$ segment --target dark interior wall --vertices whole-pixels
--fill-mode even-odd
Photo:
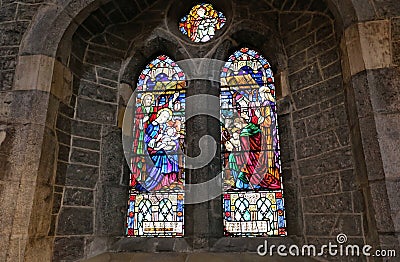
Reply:
[[[336,33],[332,16],[325,12],[299,15],[283,15],[281,22],[286,26],[281,28],[286,52],[288,56],[288,71],[292,102],[292,113],[291,117],[294,130],[294,166],[298,179],[304,225],[302,229],[305,238],[308,243],[320,243],[322,239],[334,239],[337,234],[342,233],[347,235],[357,243],[363,243],[364,211],[363,197],[359,188],[352,158],[349,127],[345,104],[339,43]]]
[[[138,3],[138,7],[126,9],[123,3],[110,2],[91,14],[77,29],[72,38],[71,53],[67,62],[73,74],[73,94],[69,104],[63,104],[58,115],[57,128],[59,151],[53,213],[54,259],[77,259],[108,251],[153,251],[172,250],[179,251],[196,248],[196,240],[166,240],[124,239],[124,225],[127,196],[128,172],[122,150],[121,133],[118,122],[126,102],[118,88],[122,82],[133,86],[142,68],[158,54],[165,53],[175,60],[197,57],[211,57],[224,60],[237,48],[248,46],[261,52],[270,62],[276,75],[288,75],[289,95],[279,101],[280,109],[279,118],[289,237],[297,241],[314,243],[327,238],[333,238],[342,231],[357,240],[363,242],[363,215],[362,198],[356,185],[349,140],[349,131],[344,102],[338,40],[332,15],[324,4],[313,2],[298,2],[291,7],[258,2],[221,4],[221,10],[233,16],[222,31],[209,43],[199,45],[188,42],[174,27],[181,14],[174,9],[174,3]],[[204,213],[216,208],[209,217],[206,227],[213,229],[212,218],[222,221],[218,212],[218,201],[201,207]],[[218,92],[204,84],[194,84],[193,88],[202,92]],[[203,238],[214,238],[207,245],[209,250],[219,237],[205,230]],[[241,251],[247,240],[238,241],[236,249]],[[196,235],[196,229],[187,230]],[[188,216],[188,228],[192,222]],[[208,120],[196,119],[197,123]],[[198,242],[209,241],[199,238]]]
[[[47,207],[36,210],[33,217],[44,210],[48,210],[53,198],[52,221],[49,236],[55,238],[54,258],[73,260],[107,251],[146,251],[187,250],[189,242],[156,240],[134,240],[123,243],[124,222],[127,188],[128,171],[124,161],[118,125],[126,100],[119,86],[121,82],[131,84],[135,82],[140,70],[157,54],[164,52],[176,60],[193,57],[211,57],[223,60],[238,47],[248,45],[258,50],[268,58],[277,76],[288,76],[288,82],[282,81],[282,87],[289,88],[288,95],[279,101],[279,119],[289,236],[298,241],[312,243],[334,238],[338,232],[343,232],[355,241],[365,241],[364,236],[375,230],[374,213],[366,217],[364,199],[370,199],[368,182],[354,171],[349,142],[349,127],[344,102],[338,43],[343,29],[354,22],[376,19],[390,19],[393,65],[398,65],[400,49],[399,18],[390,18],[400,15],[397,0],[344,1],[332,0],[325,5],[322,1],[235,1],[216,1],[214,5],[232,19],[213,41],[201,47],[186,40],[176,28],[176,20],[192,2],[139,0],[134,2],[118,1],[87,2],[67,7],[67,12],[56,18],[43,15],[47,9],[65,7],[64,2],[48,5],[42,1],[1,1],[0,6],[0,129],[6,132],[6,140],[1,142],[0,166],[4,166],[0,196],[3,210],[8,210],[3,225],[13,224],[13,210],[6,205],[5,197],[15,191],[4,189],[9,180],[8,167],[23,156],[4,147],[24,142],[31,130],[25,123],[37,121],[32,105],[40,111],[44,119],[53,119],[53,113],[57,112],[56,132],[46,128],[43,150],[32,151],[31,155],[57,151],[57,173],[51,198],[38,186],[35,202]],[[37,54],[55,56],[73,72],[73,95],[68,101],[62,101],[39,90],[22,91],[13,89],[18,57]],[[368,98],[368,85],[376,85],[380,97],[390,97],[386,106],[378,99],[379,110],[391,117],[398,111],[396,106],[398,69],[384,68],[361,73],[353,77],[350,84],[356,87],[366,87],[363,94]],[[395,165],[381,163],[379,151],[383,150],[376,139],[375,123],[372,107],[367,109],[370,115],[360,122],[361,133],[372,133],[366,149],[380,161],[366,161],[370,172],[384,176],[384,168],[395,174]],[[376,215],[378,229],[385,234],[384,242],[391,244],[396,237],[393,223],[397,210],[393,200],[391,205],[385,203],[384,210]],[[372,190],[379,207],[379,199],[397,195],[398,179],[393,182],[377,181]],[[250,240],[235,240],[236,244],[220,246],[221,250],[251,250]],[[397,141],[393,123],[388,122],[385,131],[389,141]],[[218,217],[218,201],[202,207],[214,210],[208,220]],[[48,164],[48,172],[38,180],[51,181],[52,164]],[[70,22],[71,24],[60,43],[57,33]],[[76,15],[80,5],[87,5],[86,11]],[[36,225],[33,221],[30,226],[32,236],[36,234]],[[217,90],[205,85],[203,89],[216,94]],[[8,240],[5,226],[0,237]],[[354,129],[353,116],[350,111],[350,125]],[[53,162],[52,158],[42,157],[42,161]],[[359,186],[363,185],[364,195],[360,195]],[[43,140],[35,137],[33,144]],[[357,150],[352,153],[361,158]],[[353,141],[353,148],[360,145]],[[213,230],[210,222],[207,230]],[[46,39],[41,36],[48,31]]]

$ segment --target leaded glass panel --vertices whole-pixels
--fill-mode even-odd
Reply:
[[[217,30],[219,30],[225,25],[226,19],[222,12],[216,11],[211,4],[203,4],[205,3],[194,6],[190,11],[189,14],[182,18],[179,24],[179,28],[182,33],[188,37],[191,41],[196,42],[207,42],[213,38]]]
[[[268,61],[255,51],[247,48],[243,48],[231,55],[221,72],[221,89],[220,93],[221,109],[221,126],[222,158],[224,170],[224,215],[225,235],[230,236],[247,236],[286,235],[286,228],[280,160],[280,152],[275,93],[274,78]]]
[[[140,75],[135,93],[136,101],[132,124],[133,140],[130,161],[131,174],[130,183],[130,196],[128,204],[127,229],[127,236],[163,236],[167,237],[178,236],[183,236],[184,167],[185,110],[186,83],[184,73],[175,62],[165,55],[161,55],[147,65]]]

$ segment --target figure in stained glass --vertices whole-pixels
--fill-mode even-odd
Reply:
[[[205,3],[194,6],[190,11],[189,14],[182,18],[180,24],[179,22],[179,27],[182,33],[190,38],[191,41],[196,42],[208,42],[212,38],[213,38],[217,30],[219,30],[225,25],[226,19],[222,12],[216,11],[211,4],[203,4]]]
[[[130,195],[128,205],[127,236],[162,236],[166,237],[183,236],[184,162],[183,152],[184,154],[183,142],[185,134],[185,75],[175,62],[165,55],[161,55],[147,65],[140,75],[137,85],[135,110],[132,129],[133,135],[131,164]]]
[[[285,222],[281,222],[278,227],[278,211],[281,216],[280,221],[285,221],[283,205],[279,139],[277,124],[275,90],[272,72],[269,64],[263,57],[253,50],[242,48],[231,56],[223,68],[221,74],[221,134],[223,166],[225,170],[224,189],[226,194],[224,198],[225,216],[225,229],[227,235],[238,236],[279,235],[286,235]],[[264,196],[255,192],[271,192],[270,201],[260,198]],[[276,209],[276,199],[282,200],[281,210]],[[236,211],[231,215],[231,209]]]

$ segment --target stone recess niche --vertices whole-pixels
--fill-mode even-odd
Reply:
[[[165,54],[176,61],[192,58],[212,58],[226,61],[232,52],[245,46],[256,50],[268,59],[275,75],[278,94],[278,113],[288,238],[269,238],[269,244],[325,244],[336,239],[336,234],[345,233],[349,242],[357,244],[367,243],[375,247],[390,248],[399,246],[399,152],[399,116],[400,11],[396,0],[382,1],[319,0],[209,1],[218,10],[223,12],[227,19],[225,26],[207,43],[193,43],[178,31],[178,21],[197,1],[160,0],[64,1],[51,4],[31,3],[1,3],[0,40],[0,81],[0,210],[6,210],[1,218],[0,260],[15,261],[19,259],[43,261],[75,261],[87,259],[104,261],[136,259],[182,261],[229,259],[254,260],[258,258],[252,254],[264,240],[260,238],[223,238],[222,201],[218,198],[199,204],[185,206],[185,238],[125,238],[129,172],[122,149],[122,118],[140,72],[156,55]],[[219,121],[206,116],[197,116],[187,121],[187,143],[189,156],[199,155],[199,139],[207,134],[219,141]],[[187,171],[187,179],[194,183],[199,183],[210,179],[221,170],[218,151],[210,164],[200,169]],[[199,94],[219,95],[219,87],[215,83],[197,80],[188,82],[188,96]]]

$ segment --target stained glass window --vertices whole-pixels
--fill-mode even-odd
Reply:
[[[186,83],[184,73],[175,62],[165,55],[161,55],[147,65],[140,75],[135,93],[135,107],[132,126],[133,138],[130,161],[131,173],[127,220],[127,236],[149,236],[170,237],[183,236],[184,230],[183,208],[184,194],[184,162],[185,112],[185,91]]]
[[[247,48],[242,48],[230,56],[221,73],[221,88],[220,92],[221,110],[221,126],[222,158],[224,170],[224,194],[223,199],[224,221],[225,236],[286,236],[286,225],[280,159],[280,152],[277,117],[274,78],[268,61],[255,51]]]
[[[191,41],[196,42],[206,42],[213,38],[217,30],[219,30],[225,25],[226,19],[222,12],[216,11],[211,4],[203,4],[205,3],[194,6],[190,11],[189,14],[182,18],[179,24],[179,28],[181,32],[189,37]]]

